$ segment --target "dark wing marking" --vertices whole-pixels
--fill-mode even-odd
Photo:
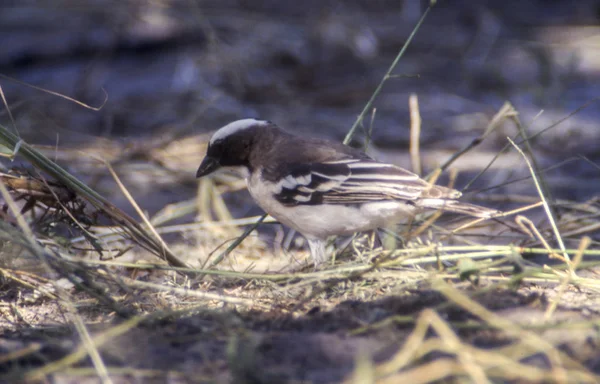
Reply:
[[[322,196],[348,178],[350,171],[347,165],[348,160],[341,162],[305,164],[296,167],[286,176],[277,183],[275,198],[284,205],[315,204],[322,202]]]
[[[300,205],[325,203],[330,204],[358,204],[386,200],[403,200],[414,201],[425,195],[437,195],[441,198],[454,199],[460,196],[459,192],[442,187],[432,186],[413,173],[395,166],[368,160],[356,159],[347,159],[329,162],[306,164],[297,167],[285,177],[277,182],[276,187],[275,198],[284,205]],[[429,193],[434,189],[436,193]]]

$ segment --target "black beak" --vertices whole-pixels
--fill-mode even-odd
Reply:
[[[197,171],[196,176],[198,178],[205,176],[213,172],[219,168],[220,166],[219,161],[211,157],[206,156],[203,160],[199,167]]]

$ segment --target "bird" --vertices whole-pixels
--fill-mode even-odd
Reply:
[[[315,268],[326,260],[325,244],[328,238],[335,235],[346,235],[388,226],[426,209],[447,211],[482,218],[491,218],[499,214],[497,210],[458,201],[462,193],[450,188],[431,184],[414,173],[395,165],[377,161],[362,151],[334,141],[296,135],[279,127],[271,121],[248,118],[231,122],[214,132],[209,141],[206,154],[196,173],[197,178],[206,176],[221,168],[240,167],[245,170],[247,189],[257,205],[281,223],[297,231],[307,239]]]

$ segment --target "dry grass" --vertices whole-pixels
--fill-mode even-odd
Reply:
[[[361,234],[335,252],[335,262],[315,272],[307,263],[308,252],[278,228],[269,245],[253,229],[273,223],[269,217],[234,219],[223,197],[244,187],[238,178],[223,174],[200,182],[196,199],[167,206],[152,218],[139,207],[137,220],[122,212],[105,196],[74,177],[47,157],[71,164],[72,169],[97,181],[112,172],[112,180],[140,171],[129,168],[133,158],[154,164],[144,170],[148,178],[176,183],[189,181],[185,171],[197,166],[206,144],[207,136],[179,137],[125,144],[102,139],[83,151],[34,148],[0,125],[0,138],[11,156],[20,155],[30,163],[30,171],[15,171],[1,175],[0,189],[5,205],[0,223],[1,260],[0,373],[2,382],[69,382],[100,379],[103,383],[141,381],[267,383],[282,382],[407,383],[460,382],[599,382],[597,316],[600,311],[597,242],[600,207],[596,199],[587,202],[551,201],[518,113],[508,102],[496,115],[482,134],[438,169],[433,178],[474,147],[502,123],[514,122],[512,143],[529,166],[537,188],[528,196],[508,196],[521,207],[493,220],[450,221],[435,213],[386,232],[398,247],[377,247],[371,235]],[[402,55],[398,56],[347,136],[348,141],[372,107],[372,103]],[[525,217],[542,205],[545,212],[534,221]],[[183,241],[165,242],[162,236],[177,233]],[[413,143],[413,163],[419,164],[418,143]],[[180,224],[191,213],[198,216],[193,223]],[[419,124],[415,123],[413,137],[418,138]],[[120,183],[120,193],[128,195],[126,187]],[[499,156],[513,148],[509,142]]]
[[[535,203],[489,222],[439,222],[439,214],[419,219],[398,233],[405,246],[395,249],[374,248],[371,236],[358,236],[337,253],[336,263],[317,271],[303,270],[309,253],[295,249],[278,256],[250,230],[240,230],[261,218],[233,219],[221,195],[240,189],[238,180],[229,176],[201,181],[197,201],[168,207],[136,228],[153,230],[141,240],[132,234],[124,215],[110,204],[94,204],[94,196],[59,173],[52,174],[35,162],[51,162],[33,148],[21,143],[32,155],[34,169],[42,168],[46,173],[4,175],[2,184],[6,205],[2,234],[3,326],[5,333],[1,366],[5,379],[33,381],[52,378],[100,377],[105,381],[126,381],[126,377],[170,378],[176,381],[231,380],[264,382],[301,380],[300,366],[313,371],[314,377],[347,382],[404,382],[427,383],[450,378],[459,381],[597,382],[594,365],[597,321],[593,316],[600,308],[596,295],[600,287],[595,275],[600,251],[593,249],[598,203],[563,202],[555,207],[563,214],[553,227],[522,217]],[[168,251],[179,261],[171,264],[162,259],[165,250],[158,245],[153,252],[143,252],[151,240],[172,232],[183,234],[188,242],[176,244]],[[198,207],[201,221],[184,225],[168,224]],[[160,354],[152,348],[167,348],[183,357],[166,359],[171,365],[160,365]],[[551,248],[553,233],[561,236],[561,243],[576,246]],[[200,363],[190,351],[200,350]],[[99,218],[113,221],[100,225]]]

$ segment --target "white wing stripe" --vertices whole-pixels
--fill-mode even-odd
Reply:
[[[280,186],[287,189],[294,189],[298,187],[298,186],[302,186],[310,184],[312,179],[311,174],[307,174],[309,175],[301,175],[297,177],[290,175],[287,176],[279,182]]]
[[[337,181],[329,181],[320,184],[316,186],[316,191],[323,192],[327,192],[331,190],[340,185],[341,184]]]
[[[347,180],[358,179],[367,179],[374,180],[375,182],[379,180],[386,181],[396,180],[397,181],[408,181],[417,179],[418,178],[411,175],[385,175],[379,174],[373,173],[375,174],[371,174],[351,175]]]
[[[344,159],[340,160],[326,162],[321,163],[323,164],[348,164],[355,163],[360,161],[362,160],[356,159]]]
[[[376,186],[368,186],[370,187],[360,186],[352,187],[344,185],[344,187],[340,188],[336,188],[331,192],[336,192],[339,194],[349,194],[347,195],[364,193],[373,194],[377,194],[391,196],[403,197],[407,196],[416,197],[420,196],[422,189],[418,188],[402,187],[388,187],[380,185]]]
[[[311,200],[311,195],[304,196],[302,195],[297,195],[293,197],[295,198],[294,199],[300,202],[307,202]]]
[[[350,180],[342,184],[342,187],[364,188],[371,189],[385,188],[404,189],[414,189],[423,190],[423,186],[417,185],[404,183],[390,182],[379,181],[379,182],[366,182]]]
[[[351,169],[370,168],[393,168],[393,166],[389,164],[376,163],[364,162],[360,162],[358,163],[350,164],[347,166]]]
[[[289,175],[280,181],[280,186],[283,188],[289,189],[293,189],[298,186],[294,178],[290,175]]]
[[[323,178],[337,181],[341,182],[347,179],[348,177],[349,176],[340,174],[336,175],[328,175],[312,171],[314,172],[310,172],[315,175]]]
[[[417,201],[428,187],[427,183],[419,178],[418,175],[389,164],[384,164],[360,159],[344,159],[331,162],[308,164],[303,168],[289,174],[277,183],[275,188],[275,195],[285,204],[316,204],[320,202],[332,204],[346,204],[387,200],[408,200]]]
[[[311,183],[312,178],[310,173],[306,175],[302,175],[295,178],[297,183],[301,185],[307,185]]]

